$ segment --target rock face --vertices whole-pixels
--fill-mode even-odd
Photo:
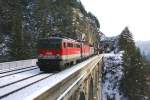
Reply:
[[[74,39],[81,40],[84,35],[84,39],[87,43],[94,44],[96,44],[98,31],[100,27],[99,23],[96,17],[91,13],[86,12],[86,11],[80,1],[81,0],[22,0],[24,1],[16,0],[11,1],[9,0],[0,0],[0,38],[4,37],[8,37],[3,39],[0,42],[0,61],[1,59],[2,58],[8,60],[26,59],[31,58],[36,56],[36,43],[38,39],[38,38],[52,36],[59,36],[68,37]],[[18,48],[20,49],[15,49]]]
[[[53,1],[48,0],[44,0],[46,2],[43,2],[43,0],[38,0],[39,1],[38,4],[40,4],[39,9],[41,9],[37,11],[39,15],[38,14],[39,18],[40,26],[39,26],[41,30],[39,34],[39,37],[45,37],[55,35],[69,37],[69,38],[81,40],[83,34],[87,35],[86,36],[85,40],[92,44],[93,42],[94,44],[93,38],[96,38],[95,34],[97,33],[100,26],[98,21],[96,17],[93,14],[89,13],[86,12],[83,6],[79,0],[51,0]]]
[[[119,51],[118,40],[119,36],[109,37],[104,36],[106,35],[102,35],[100,41],[100,47],[102,48],[103,52],[107,53],[112,52],[117,53]]]

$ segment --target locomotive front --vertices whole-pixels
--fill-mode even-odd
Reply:
[[[52,71],[61,70],[62,65],[63,67],[62,55],[61,57],[62,51],[62,38],[49,38],[47,39],[39,39],[37,47],[38,48],[37,53],[38,51],[38,60],[37,65],[39,66],[40,70],[47,71]]]

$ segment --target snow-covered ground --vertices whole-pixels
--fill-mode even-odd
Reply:
[[[4,77],[0,78],[0,87],[1,87],[8,84],[18,81],[23,79],[37,75],[41,72],[40,71],[39,69],[35,69],[33,70],[27,71],[20,73],[15,74]],[[9,81],[8,82],[8,80],[9,80]]]
[[[28,67],[32,66],[36,66],[37,59],[30,59],[28,60],[23,60],[8,62],[0,63],[0,73],[9,71],[19,69]]]
[[[102,81],[103,79],[102,83],[103,81],[102,86],[102,100],[126,100],[123,96],[122,92],[119,90],[120,86],[120,81],[123,75],[122,69],[123,71],[123,69],[121,65],[122,61],[121,57],[122,55],[122,53],[114,54],[115,53],[110,53],[108,54],[104,54],[104,58],[103,61],[104,59],[103,72],[103,76]]]
[[[92,62],[92,61],[97,59],[97,57],[99,57],[100,60],[102,57],[103,56],[94,56],[87,60],[73,66],[58,73],[45,73],[41,74],[37,75],[38,74],[38,73],[42,72],[38,69],[36,69],[26,72],[18,73],[13,75],[7,76],[4,79],[3,76],[0,80],[0,100],[12,100],[13,97],[13,100],[31,100],[35,98],[43,93],[47,91],[51,88],[55,86],[73,74],[73,73],[78,72],[78,71],[83,69],[84,67],[85,66]],[[78,82],[84,75],[81,76],[77,78],[79,79],[75,81],[60,97],[60,98],[67,94],[65,93],[69,91],[74,85],[78,83]],[[4,87],[2,86],[6,85],[9,84],[9,85]],[[37,76],[32,77],[30,76],[35,75]],[[10,84],[14,82],[16,83],[12,84]],[[30,79],[27,77],[31,77]],[[25,79],[25,80],[21,80],[23,79]],[[34,83],[34,84],[31,83],[35,82]],[[28,78],[28,79],[27,79],[24,78]],[[15,82],[18,81],[20,82]],[[41,80],[42,79],[44,80]]]

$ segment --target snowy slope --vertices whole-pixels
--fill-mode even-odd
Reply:
[[[122,61],[121,57],[122,55],[121,53],[115,54],[111,53],[109,54],[105,54],[104,57],[103,73],[102,84],[102,100],[126,100],[123,96],[122,92],[119,90],[120,86],[120,81],[123,75],[122,69],[123,70],[121,65]]]

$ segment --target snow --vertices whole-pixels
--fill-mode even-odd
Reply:
[[[0,33],[0,38],[1,36],[0,40],[1,38],[0,45],[0,60],[3,59],[1,60],[5,59],[2,57],[7,55],[9,50],[8,45],[10,41],[10,37],[7,35],[4,34],[6,33]]]
[[[0,73],[0,78],[6,76],[11,75],[17,73],[24,72],[29,70],[38,68],[38,66],[34,66],[32,67],[28,67],[24,69],[21,69],[8,72],[4,73],[6,72],[2,73],[4,72]]]
[[[8,62],[0,63],[0,72],[3,72],[13,70],[27,67],[31,66],[35,66],[37,61],[37,59],[30,59],[28,60],[24,60],[16,61]]]
[[[114,41],[118,39],[118,36],[108,37],[107,37],[104,35],[102,35],[100,41]]]
[[[4,85],[9,84],[22,79],[30,77],[36,75],[40,73],[40,70],[38,69],[33,70],[29,71],[16,74],[8,76],[1,78],[0,79],[0,87],[2,87]],[[9,80],[9,81],[8,82],[8,80]]]
[[[120,81],[123,75],[123,71],[122,71],[123,69],[121,65],[122,61],[122,52],[121,52],[117,54],[112,53],[106,54],[104,54],[104,58],[103,61],[104,59],[103,71],[102,92],[102,100],[126,100],[121,91],[119,90],[120,86]]]
[[[67,96],[67,94],[79,81],[84,77],[85,73],[81,75],[69,88],[61,95],[60,96],[60,97],[56,99],[58,100],[62,100],[62,99],[66,94]]]
[[[22,88],[21,88],[33,83],[34,82],[40,80],[50,75],[49,74],[41,74],[32,78],[29,78],[29,79],[17,83],[15,84],[9,85],[10,86],[4,87],[4,88],[0,89],[0,96],[2,96],[11,92],[13,92],[16,91],[18,89]],[[14,100],[19,100],[19,99],[17,99],[18,97],[15,99]],[[30,91],[29,89],[28,91]],[[21,94],[20,94],[21,95]],[[11,100],[11,99],[10,99]],[[20,100],[21,100],[21,99]]]
[[[74,66],[72,66],[72,67],[60,72],[55,74],[50,77],[38,82],[33,85],[31,85],[17,92],[10,95],[5,98],[1,99],[4,100],[12,100],[12,97],[15,100],[31,100],[35,98],[41,94],[45,92],[49,89],[51,88],[62,81],[63,80],[65,79],[77,71],[81,69],[86,65],[96,58],[97,57],[93,57],[93,58],[87,60]],[[27,80],[26,82],[24,81],[25,82],[16,85],[12,87],[13,91],[15,89],[13,88],[20,87],[20,85],[22,85],[27,84]],[[33,80],[31,80],[29,81],[28,79],[29,84],[30,83],[32,82],[29,82]],[[11,85],[9,88],[11,89]],[[6,92],[8,92],[7,90],[9,89],[7,89]],[[42,74],[41,76],[43,76]],[[1,90],[0,92],[2,92]]]

